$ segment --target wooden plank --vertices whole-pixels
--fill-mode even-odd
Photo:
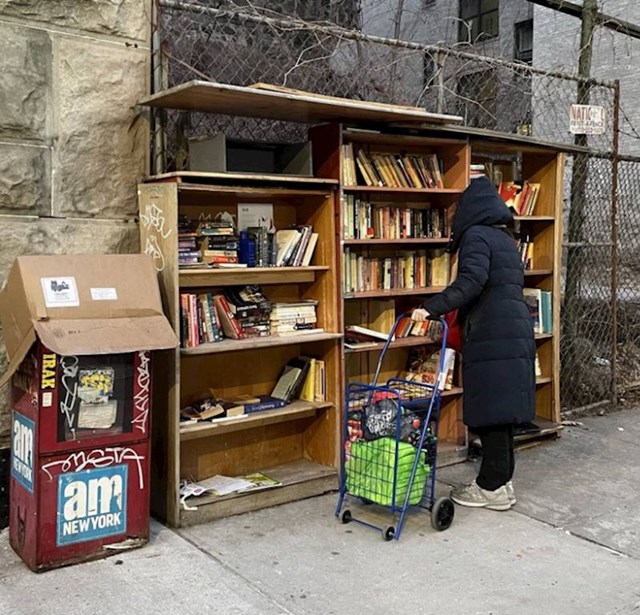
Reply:
[[[331,402],[308,402],[300,400],[295,400],[290,404],[280,409],[258,412],[221,422],[215,422],[209,423],[205,422],[193,425],[181,426],[180,438],[182,442],[203,438],[260,427],[266,425],[312,417],[320,410],[332,407]]]
[[[362,246],[366,247],[372,245],[445,245],[451,240],[447,237],[443,238],[414,238],[392,239],[353,239],[343,240],[343,246]]]
[[[195,288],[209,286],[242,285],[251,284],[272,284],[309,283],[315,280],[317,273],[329,271],[329,266],[310,266],[308,267],[280,267],[258,268],[220,269],[184,269],[179,271],[179,284],[181,288]]]
[[[316,98],[333,102],[340,102],[346,100],[342,97],[339,97],[311,92],[294,88],[261,82],[257,82],[246,87],[277,92],[299,96],[306,96],[310,95]],[[389,107],[390,104],[372,101],[367,101],[369,105],[385,109]],[[406,110],[414,111],[417,108],[413,106],[393,104],[393,107]]]
[[[420,108],[404,108],[395,106],[343,98],[328,99],[311,93],[295,93],[263,90],[254,88],[194,80],[144,98],[138,103],[143,106],[191,110],[245,117],[309,123],[354,121],[355,122],[409,122],[454,123],[462,121],[461,117],[427,112]]]
[[[182,355],[204,355],[255,349],[262,348],[312,343],[316,342],[342,338],[344,334],[338,333],[318,333],[316,334],[300,334],[284,336],[280,336],[274,335],[265,337],[245,339],[238,340],[226,339],[220,342],[203,344],[194,348],[182,348],[180,351]]]
[[[296,185],[302,190],[306,184],[311,189],[318,189],[319,185],[330,189],[338,185],[338,181],[333,179],[273,174],[260,174],[229,172],[175,171],[148,177],[143,181],[152,183],[164,180],[171,180],[180,182],[179,190],[188,190],[190,185],[195,186],[201,184],[202,186],[211,185],[215,182],[240,182],[264,184],[270,185],[274,191],[286,184]],[[222,186],[211,186],[219,189]]]
[[[178,437],[179,395],[179,353],[175,350],[154,353],[152,428],[152,514],[171,525],[177,525],[179,516],[179,441]],[[138,204],[140,219],[140,235],[142,251],[152,255],[157,272],[164,310],[175,331],[180,330],[177,285],[177,215],[178,199],[176,184],[155,183],[138,185]]]
[[[436,149],[445,149],[453,146],[464,147],[467,145],[465,140],[446,138],[435,136],[427,136],[420,134],[409,134],[382,132],[370,130],[359,130],[352,128],[346,128],[342,134],[344,140],[362,144],[381,145],[386,145],[396,147],[400,150],[410,147],[418,149],[423,149],[427,148]]]
[[[253,187],[239,186],[232,186],[201,184],[193,184],[179,183],[178,185],[180,192],[203,192],[201,193],[213,192],[217,194],[228,194],[243,197],[270,198],[274,197],[285,198],[306,198],[315,196],[320,197],[326,197],[331,189],[329,186],[326,190],[299,188],[277,188],[270,186],[257,186]]]
[[[345,300],[352,299],[362,299],[382,297],[393,297],[434,294],[442,291],[445,287],[424,287],[426,288],[402,289],[379,290],[352,292],[354,293],[346,293],[342,296]]]
[[[351,192],[360,193],[384,194],[407,195],[428,195],[432,196],[441,195],[461,195],[464,189],[456,188],[415,188],[397,187],[375,186],[343,186],[343,191],[347,193]]]
[[[336,469],[301,459],[289,464],[273,468],[256,468],[255,471],[260,471],[282,482],[283,486],[270,489],[222,497],[210,496],[189,499],[189,506],[198,506],[196,511],[181,510],[181,526],[194,525],[229,516],[257,510],[327,493],[338,489],[338,473]]]
[[[561,320],[561,290],[563,223],[563,187],[565,163],[565,154],[559,154],[556,158],[556,177],[555,182],[556,188],[555,211],[553,265],[554,271],[552,291],[552,314],[553,324],[552,329],[556,334],[553,340],[553,364],[552,368],[553,386],[553,399],[551,417],[553,422],[557,423],[561,421],[560,382],[560,342]]]
[[[533,277],[548,276],[552,274],[554,270],[550,269],[534,269],[532,270],[525,270],[524,275],[527,277]]]

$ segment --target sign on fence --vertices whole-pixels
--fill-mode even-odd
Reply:
[[[604,134],[605,130],[605,109],[601,106],[572,104],[570,110],[570,132],[573,134],[595,135]]]

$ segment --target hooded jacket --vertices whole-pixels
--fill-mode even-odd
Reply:
[[[535,343],[530,315],[523,296],[524,276],[523,266],[514,240],[505,228],[513,221],[512,214],[487,178],[482,177],[473,180],[462,195],[452,223],[452,237],[448,250],[458,253],[458,276],[446,289],[425,301],[424,308],[436,317],[458,308],[463,330],[462,362],[464,423],[470,427],[525,423],[533,419],[535,408]]]

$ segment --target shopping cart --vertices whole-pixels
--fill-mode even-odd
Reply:
[[[454,504],[448,497],[435,498],[436,467],[439,417],[441,402],[440,390],[444,381],[444,360],[448,328],[443,318],[429,318],[441,322],[442,332],[438,371],[433,384],[393,377],[381,386],[377,384],[383,362],[399,323],[411,314],[403,314],[396,321],[380,354],[372,384],[354,383],[347,385],[342,445],[340,489],[336,515],[342,523],[356,522],[367,527],[381,531],[385,540],[400,539],[408,508],[419,507],[430,511],[432,526],[439,531],[449,529],[454,517]],[[388,508],[396,524],[380,526],[355,516],[349,508],[343,508],[347,496],[358,499],[365,504],[372,504]]]

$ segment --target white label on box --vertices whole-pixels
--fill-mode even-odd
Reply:
[[[90,288],[92,300],[97,301],[103,301],[116,300],[118,299],[117,292],[115,288]]]
[[[78,292],[76,285],[75,278],[71,276],[62,276],[64,277],[46,278],[41,278],[41,282],[45,300],[46,307],[54,308],[59,307],[76,307],[80,305]]]
[[[46,408],[52,406],[52,393],[50,392],[44,392],[42,395],[42,407]]]

